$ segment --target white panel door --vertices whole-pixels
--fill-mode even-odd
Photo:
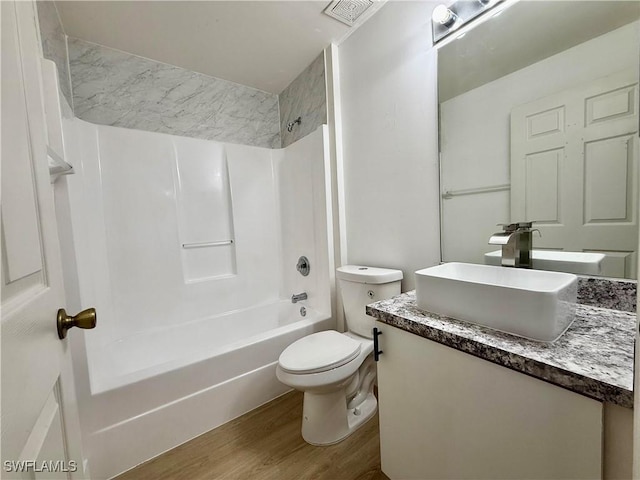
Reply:
[[[2,368],[1,430],[2,478],[79,478],[70,471],[76,469],[69,461],[69,444],[65,430],[63,400],[69,397],[61,394],[70,378],[66,375],[61,381],[61,370],[69,368],[66,344],[58,339],[56,327],[56,311],[63,306],[64,294],[52,188],[49,182],[45,126],[40,77],[40,53],[36,28],[35,5],[31,2],[1,1],[1,82],[2,122],[1,145],[2,162],[1,181],[2,191],[0,204],[2,239],[1,300],[1,346]]]
[[[602,275],[632,278],[636,277],[638,172],[638,74],[633,71],[626,71],[514,108],[511,113],[511,221],[535,221],[543,236],[534,240],[536,248],[599,252],[606,253]]]

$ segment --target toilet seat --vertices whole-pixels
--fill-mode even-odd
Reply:
[[[287,347],[280,356],[279,365],[282,370],[294,374],[310,374],[323,372],[340,367],[354,360],[360,353],[362,346],[361,342],[333,330],[316,333],[302,338]]]

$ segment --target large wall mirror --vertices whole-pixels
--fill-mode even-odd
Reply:
[[[542,235],[533,237],[534,252],[590,252],[603,254],[598,270],[590,273],[609,277],[636,278],[638,247],[639,108],[638,85],[640,49],[640,1],[571,1],[519,1],[484,20],[438,49],[438,72],[440,136],[442,249],[443,261],[491,263],[491,255],[501,247],[487,244],[492,234],[500,230],[499,224],[531,220]]]

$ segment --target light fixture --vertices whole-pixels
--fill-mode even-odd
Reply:
[[[438,23],[448,28],[454,25],[458,19],[458,15],[444,5],[442,4],[437,6],[434,10],[432,14],[432,21]]]
[[[438,42],[475,19],[479,16],[494,9],[494,7],[506,0],[456,0],[451,3],[438,5],[432,12],[432,35],[434,44]]]

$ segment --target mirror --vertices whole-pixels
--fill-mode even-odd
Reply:
[[[568,257],[561,252],[600,253],[596,269],[576,272],[611,277],[636,278],[638,242],[638,83],[640,48],[640,2],[630,1],[572,1],[519,1],[493,15],[491,11],[464,32],[451,35],[438,50],[438,64],[442,261],[500,264],[500,245],[488,245],[490,236],[502,229],[495,224],[532,221],[541,234],[533,237],[534,262],[537,255]]]

